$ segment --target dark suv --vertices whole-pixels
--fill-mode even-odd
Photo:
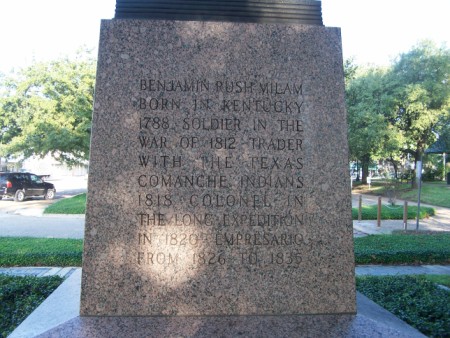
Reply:
[[[13,197],[15,201],[22,202],[26,197],[40,196],[44,196],[45,199],[53,199],[55,195],[55,188],[53,184],[43,181],[39,176],[30,173],[14,172],[8,173],[0,173],[0,197]]]

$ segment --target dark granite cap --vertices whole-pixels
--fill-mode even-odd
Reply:
[[[115,19],[152,19],[198,21],[243,22],[274,23],[291,23],[317,25],[322,25],[321,2],[313,0],[196,0],[116,0]]]

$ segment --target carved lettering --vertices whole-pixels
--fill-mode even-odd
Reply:
[[[161,92],[204,92],[209,91],[209,82],[206,80],[192,80],[187,79],[181,80],[170,80],[148,79],[140,79],[140,91]]]
[[[159,187],[166,188],[189,188],[187,187],[196,188],[220,188],[218,189],[228,188],[228,177],[221,175],[193,175],[187,176],[159,175],[147,175],[143,174],[138,177],[138,182],[140,187],[153,188]]]
[[[298,138],[294,139],[281,139],[277,138],[273,139],[272,138],[268,139],[257,137],[250,137],[251,145],[252,145],[252,149],[257,150],[264,150],[271,151],[269,150],[280,151],[298,151],[302,150],[302,146],[303,140]]]
[[[237,131],[241,130],[241,123],[240,119],[236,118],[184,118],[183,121],[182,129],[187,130],[198,130],[213,131],[218,130]]]
[[[302,84],[290,83],[285,84],[274,82],[276,83],[261,83],[260,86],[261,92],[264,94],[269,94],[282,95],[289,94],[302,95],[302,88],[303,88]]]
[[[268,188],[283,188],[281,189],[292,187],[299,189],[303,188],[304,185],[302,176],[284,176],[286,177],[269,175],[267,176],[259,175],[255,175],[249,176],[245,175],[240,177],[240,186],[243,188],[255,188],[259,189]]]
[[[167,141],[166,137],[163,136],[159,137],[155,137],[139,136],[139,140],[142,148],[151,149],[155,149],[155,148],[159,149],[163,148],[167,148]]]
[[[215,88],[217,92],[231,93],[237,93],[235,94],[244,93],[253,93],[254,90],[256,85],[254,82],[244,81],[216,81],[215,86]]]
[[[277,214],[223,214],[219,225],[226,227],[293,227],[298,227],[304,224],[303,213],[301,216],[297,215],[293,215],[287,214],[283,215]]]
[[[181,100],[170,99],[160,98],[150,98],[148,99],[144,98],[140,98],[139,101],[139,107],[142,111],[146,109],[154,111],[179,110],[181,107]]]
[[[140,265],[174,265],[178,264],[179,259],[179,255],[177,254],[158,252],[138,252],[137,259],[137,263]]]
[[[270,201],[268,199],[266,195],[248,195],[248,196],[225,194],[215,194],[205,193],[200,195],[196,194],[191,195],[189,200],[189,204],[194,207],[226,208],[231,207],[247,207],[257,209],[255,208],[271,207]]]
[[[251,169],[267,169],[271,170],[276,169],[284,170],[303,169],[303,160],[301,157],[297,158],[289,158],[285,159],[277,157],[270,157],[265,156],[261,157],[250,157],[251,161]]]
[[[299,120],[292,120],[278,119],[279,126],[279,130],[282,131],[288,131],[301,132],[305,131],[303,129],[302,122]]]
[[[217,233],[215,236],[215,244],[218,246],[283,246],[300,245],[304,244],[303,237],[301,234],[292,234],[288,233],[280,234],[276,234],[263,232],[263,233],[258,232],[252,233],[231,233],[225,232],[223,233]]]
[[[139,155],[139,162],[140,166],[145,167],[149,166],[155,168],[159,167],[166,168],[174,168],[181,167],[181,156],[173,156],[163,155],[159,156],[145,155]]]
[[[223,158],[216,156],[201,156],[202,164],[203,169],[215,169],[219,170],[224,169],[229,169],[233,168],[233,166],[231,162],[231,157],[226,156]]]
[[[220,111],[225,112],[256,113],[297,114],[301,114],[301,109],[303,105],[303,101],[300,102],[296,101],[275,100],[263,99],[250,98],[248,99],[225,99],[220,102]]]
[[[306,210],[303,171],[306,164],[302,154],[304,125],[300,118],[304,103],[302,82],[260,82],[248,79],[162,79],[144,78],[139,80],[139,93],[136,107],[143,112],[139,120],[138,148],[139,167],[145,171],[137,175],[138,197],[137,226],[152,231],[139,230],[138,246],[152,248],[149,252],[141,249],[136,257],[138,265],[168,265],[181,264],[180,258],[170,247],[183,247],[193,267],[221,266],[228,264],[239,264],[257,267],[264,265],[300,265],[301,259],[298,249],[311,245],[298,230],[311,220],[311,215],[297,211]],[[273,208],[280,205],[279,194],[283,196],[283,205],[297,212],[278,213]],[[169,94],[193,92],[193,99],[184,101]],[[153,249],[161,245],[170,252]],[[225,251],[227,247],[238,248],[232,252]],[[237,165],[245,170],[235,171]],[[179,154],[174,154],[172,149],[177,149]],[[248,209],[242,213],[233,212]],[[180,208],[180,203],[187,204]]]

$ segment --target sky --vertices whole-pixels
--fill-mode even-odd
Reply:
[[[357,64],[388,65],[397,56],[408,51],[422,39],[431,39],[439,45],[445,43],[450,48],[450,21],[448,17],[450,10],[450,0],[322,0],[322,13],[325,26],[341,28],[344,58],[353,57]],[[95,49],[98,44],[100,19],[110,19],[114,17],[115,0],[0,0],[0,72],[6,73],[29,65],[34,61],[51,60],[74,54],[79,47],[84,46]]]

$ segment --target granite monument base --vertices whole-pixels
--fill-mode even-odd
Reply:
[[[78,317],[81,279],[80,271],[72,275],[11,334],[9,338],[44,337],[125,337],[129,338],[138,337],[233,337],[237,336],[254,337],[424,337],[422,334],[361,294],[357,294],[357,315],[305,315],[273,316],[166,317]]]
[[[44,334],[39,337],[125,337],[133,338],[152,337],[290,337],[379,337],[424,337],[419,333],[415,334],[408,330],[398,330],[374,321],[363,315],[302,315],[297,316],[260,316],[200,317],[78,317]]]

